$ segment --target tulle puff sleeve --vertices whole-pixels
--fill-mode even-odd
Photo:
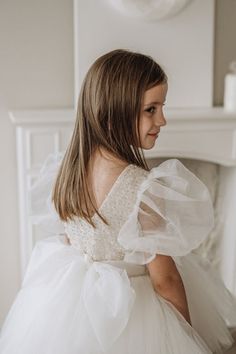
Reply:
[[[118,237],[118,241],[126,250],[125,261],[133,263],[142,264],[148,263],[155,258],[156,254],[160,254],[172,256],[183,256],[197,248],[210,232],[214,224],[214,217],[212,201],[207,187],[177,159],[169,159],[162,163],[157,167],[152,168],[147,176],[140,186],[138,191],[136,203],[133,209],[127,220],[120,230]]]
[[[31,208],[31,215],[33,224],[39,225],[41,229],[44,233],[46,237],[53,234],[65,234],[64,226],[57,213],[51,200],[52,190],[57,174],[59,168],[64,154],[62,151],[57,153],[53,153],[49,155],[44,162],[35,181],[29,191],[28,197],[29,197]]]

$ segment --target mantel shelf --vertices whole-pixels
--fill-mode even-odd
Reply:
[[[11,120],[15,125],[40,124],[40,123],[47,124],[65,123],[74,122],[76,116],[76,112],[73,108],[60,109],[22,110],[13,110],[9,111],[9,115]],[[208,122],[219,121],[226,123],[229,122],[236,122],[236,112],[231,112],[227,111],[222,107],[214,107],[210,108],[165,108],[165,114],[168,121],[181,121],[190,122],[197,121],[203,123],[202,121]]]
[[[27,110],[12,110],[8,112],[10,119],[14,125],[26,125],[31,124],[29,125],[47,124],[70,123],[74,122],[76,115],[76,111],[72,109],[49,109]]]
[[[179,109],[169,108],[165,109],[165,114],[167,122],[166,126],[162,127],[160,135],[157,140],[155,145],[151,150],[145,151],[145,155],[150,158],[157,157],[168,157],[175,156],[181,158],[189,158],[210,161],[226,166],[236,166],[236,112],[226,112],[223,107],[213,107],[211,108],[177,108]],[[74,109],[46,109],[42,110],[13,110],[9,112],[10,119],[15,124],[18,129],[23,129],[30,130],[34,129],[41,130],[39,129],[48,130],[53,129],[59,132],[55,135],[55,139],[61,134],[58,129],[64,129],[66,127],[72,131],[76,117],[76,113]]]
[[[223,108],[224,107],[216,106],[218,107],[206,108],[167,108],[165,111],[166,115],[168,119],[187,120],[222,120],[220,119],[229,120],[236,120],[236,111],[228,111]]]

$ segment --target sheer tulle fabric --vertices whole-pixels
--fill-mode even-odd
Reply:
[[[44,232],[47,237],[54,234],[64,234],[65,232],[64,225],[56,211],[52,202],[51,201],[52,190],[54,182],[62,160],[65,152],[51,153],[44,162],[40,170],[39,175],[36,180],[33,184],[28,195],[29,199],[29,203],[32,215],[35,215],[33,220],[34,224],[38,224]]]
[[[76,354],[80,353],[87,354],[200,354],[223,353],[223,348],[229,347],[233,342],[232,336],[227,328],[227,324],[236,324],[236,307],[235,300],[225,288],[222,282],[208,263],[192,252],[205,238],[213,225],[213,210],[208,191],[202,182],[198,179],[177,160],[168,160],[150,171],[138,190],[137,201],[122,228],[117,233],[119,241],[127,252],[123,261],[93,261],[73,247],[65,243],[64,228],[50,202],[51,190],[63,154],[50,155],[32,189],[32,211],[38,215],[34,222],[42,225],[47,233],[53,235],[38,242],[33,250],[21,288],[9,312],[1,332],[0,343],[0,354]],[[188,323],[172,304],[154,292],[145,264],[154,258],[156,253],[171,255],[175,261],[183,280],[188,300],[193,328]]]
[[[122,227],[118,236],[118,240],[127,251],[124,261],[135,263],[144,264],[150,262],[157,253],[172,256],[182,256],[188,253],[199,245],[208,235],[214,224],[214,219],[213,208],[209,192],[204,184],[179,161],[175,159],[171,159],[164,162],[159,166],[152,169],[150,173],[140,187],[136,204],[126,223]]]
[[[119,354],[123,353],[148,354],[153,354],[157,352],[161,354],[207,354],[211,352],[195,330],[189,325],[173,306],[162,298],[156,296],[148,276],[143,274],[143,269],[135,270],[135,265],[126,270],[123,264],[117,265],[99,262],[88,262],[83,255],[79,255],[77,250],[65,244],[62,236],[54,236],[38,242],[33,251],[27,272],[20,291],[3,327],[0,342],[0,354],[19,354],[20,347],[20,353],[29,354],[76,354],[80,353],[93,354]],[[137,275],[131,276],[132,270]]]

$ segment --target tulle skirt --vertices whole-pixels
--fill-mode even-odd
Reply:
[[[55,235],[38,242],[33,250],[21,288],[5,320],[0,337],[0,354],[143,354],[193,354],[222,353],[224,348],[231,347],[233,340],[226,324],[236,323],[236,310],[235,301],[206,262],[193,253],[183,257],[174,258],[185,285],[192,323],[191,327],[174,306],[156,293],[144,266],[119,262],[91,262],[76,249],[65,243],[63,236]]]

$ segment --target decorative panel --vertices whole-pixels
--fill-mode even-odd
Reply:
[[[43,229],[33,223],[34,218],[38,216],[32,213],[31,202],[29,195],[29,191],[34,182],[37,178],[43,163],[49,154],[65,150],[69,142],[73,127],[74,119],[74,110],[63,110],[61,111],[21,111],[9,112],[11,119],[16,125],[17,152],[18,182],[20,230],[21,274],[23,276],[33,248],[36,242],[47,235]]]
[[[40,167],[40,166],[46,158],[48,154],[48,151],[55,152],[59,151],[59,131],[54,129],[45,129],[40,128],[36,129],[28,130],[27,129],[26,134],[27,164],[27,168],[32,169]]]

